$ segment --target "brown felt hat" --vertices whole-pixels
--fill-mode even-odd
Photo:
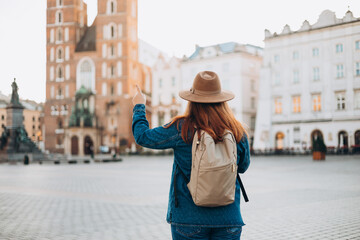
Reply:
[[[184,99],[191,102],[206,103],[215,103],[228,101],[234,98],[234,94],[230,91],[222,90],[220,80],[218,76],[215,72],[208,71],[204,71],[198,73],[195,78],[193,84],[192,88],[190,90],[186,90],[180,91],[179,96]]]

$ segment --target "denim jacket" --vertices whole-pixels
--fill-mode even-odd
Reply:
[[[244,225],[240,211],[240,186],[237,180],[236,187],[235,201],[227,206],[215,207],[199,207],[195,205],[186,184],[190,181],[190,177],[192,158],[192,145],[184,142],[181,136],[181,121],[178,128],[176,123],[167,128],[161,126],[156,128],[150,129],[145,113],[145,105],[141,104],[136,104],[133,110],[133,116],[132,129],[136,143],[144,147],[154,149],[168,149],[170,148],[174,150],[174,160],[173,164],[170,188],[167,217],[167,222],[172,224],[213,227],[238,227]],[[247,169],[250,163],[250,157],[248,141],[245,135],[237,145],[238,167],[238,173],[244,173]],[[176,192],[179,205],[175,208],[174,183],[176,184]],[[173,180],[176,173],[176,181]]]

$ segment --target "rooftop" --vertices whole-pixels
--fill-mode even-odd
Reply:
[[[360,21],[360,18],[355,18],[350,10],[348,10],[343,18],[337,18],[335,13],[329,10],[324,10],[320,15],[317,21],[317,22],[312,25],[306,20],[303,23],[299,30],[293,31],[291,30],[289,25],[286,24],[280,34],[276,33],[277,32],[272,33],[267,29],[265,29],[265,39],[268,39],[283,36],[297,33],[310,31],[330,27],[346,24]]]
[[[203,47],[197,46],[196,44],[194,53],[189,57],[184,57],[184,61],[199,59],[211,57],[218,56],[226,54],[242,52],[251,54],[256,55],[262,55],[263,48],[249,44],[242,44],[235,42],[227,42],[225,43],[217,44]]]

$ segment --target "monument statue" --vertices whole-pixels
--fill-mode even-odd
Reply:
[[[44,159],[43,154],[33,141],[29,138],[27,133],[23,124],[23,113],[24,107],[20,102],[18,91],[18,87],[15,78],[11,85],[12,89],[12,93],[10,102],[6,108],[7,114],[6,125],[2,125],[2,132],[0,138],[0,162],[5,161],[17,161],[22,160],[31,153],[34,160]]]
[[[11,104],[16,105],[21,105],[19,98],[18,91],[18,87],[16,83],[16,78],[14,78],[14,80],[11,86],[12,86]]]

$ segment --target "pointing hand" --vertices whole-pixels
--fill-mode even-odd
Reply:
[[[137,91],[132,100],[133,104],[133,105],[140,104],[145,104],[146,102],[146,98],[145,94],[143,94],[139,86],[137,85],[136,84]]]

